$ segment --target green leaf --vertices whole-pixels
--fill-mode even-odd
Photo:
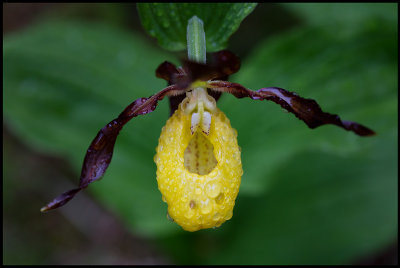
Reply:
[[[294,154],[287,161],[288,166],[284,165],[273,173],[275,180],[269,193],[255,198],[238,198],[237,203],[236,214],[223,239],[229,239],[222,249],[206,262],[224,264],[284,264],[288,265],[305,264],[346,264],[373,253],[386,246],[395,239],[397,232],[397,194],[395,168],[397,164],[395,152],[387,155],[364,156],[365,153],[375,153],[377,149],[347,156],[337,156],[329,153],[309,152]],[[382,151],[390,152],[391,143],[385,141]],[[233,230],[241,230],[232,236]],[[319,165],[310,167],[313,163]]]
[[[261,43],[242,64],[242,68],[232,80],[254,90],[264,87],[276,86],[297,92],[300,96],[315,99],[325,111],[339,114],[342,119],[355,121],[370,127],[378,133],[375,137],[362,138],[335,126],[323,126],[312,130],[292,114],[286,113],[276,103],[239,99],[225,94],[218,103],[219,108],[225,112],[238,133],[238,142],[242,149],[243,173],[242,182],[232,219],[216,230],[205,230],[192,235],[187,235],[160,240],[178,263],[227,264],[349,264],[376,252],[396,240],[398,224],[397,214],[398,182],[398,102],[397,23],[377,18],[370,18],[359,24],[300,28]],[[352,28],[345,35],[343,27]]]
[[[165,4],[157,3],[139,3],[137,6],[141,21],[144,27],[150,35],[157,38],[159,45],[168,50],[174,51],[185,50],[187,42],[186,37],[187,24],[189,19],[194,16],[199,17],[204,23],[204,27],[206,35],[206,40],[207,52],[217,51],[226,48],[228,39],[238,28],[242,20],[253,11],[257,4],[253,3],[172,3]]]
[[[393,23],[397,22],[397,4],[393,3],[315,3],[282,3],[283,6],[299,16],[301,19],[310,24],[320,25],[325,24],[353,24],[362,23],[366,20],[368,20],[372,17],[378,17],[382,19],[388,20]]]
[[[352,34],[337,34],[343,30],[336,26],[335,33],[330,33],[331,28],[321,27],[310,27],[291,32],[283,37],[261,43],[251,56],[242,64],[242,68],[234,80],[253,90],[273,86],[281,87],[296,92],[303,97],[316,100],[324,111],[337,114],[344,120],[354,121],[369,127],[380,134],[392,129],[379,118],[383,117],[390,121],[390,125],[397,124],[392,115],[396,109],[397,98],[396,59],[397,55],[395,34],[396,30],[395,24],[373,19],[373,20],[357,26]],[[341,155],[345,155],[375,145],[377,138],[360,138],[335,126],[323,126],[313,130],[308,128],[305,124],[273,103],[244,100],[240,103],[242,109],[236,109],[235,98],[224,98],[220,105],[231,119],[232,125],[238,129],[239,145],[249,147],[249,151],[242,150],[243,168],[248,171],[240,191],[258,194],[266,189],[273,178],[265,175],[274,170],[275,166],[282,163],[296,151],[312,148]],[[268,137],[263,142],[264,146],[260,146],[259,141],[253,137]],[[242,111],[246,111],[247,119],[243,120]],[[262,158],[263,164],[259,165]]]
[[[65,157],[72,163],[76,176],[73,180],[78,185],[80,171],[87,148],[100,128],[116,117],[127,106],[137,98],[150,96],[167,86],[164,80],[155,78],[155,70],[163,60],[174,60],[169,56],[152,48],[134,33],[127,33],[108,26],[91,23],[48,21],[30,28],[25,31],[5,38],[3,54],[4,58],[4,116],[6,125],[27,144],[40,151]],[[136,118],[126,125],[117,140],[112,163],[101,181],[90,186],[87,190],[93,192],[95,196],[124,219],[128,227],[145,235],[157,235],[179,230],[180,227],[168,222],[166,218],[166,206],[161,200],[156,181],[156,168],[153,158],[161,129],[169,115],[168,103],[162,101],[156,111],[148,115]],[[49,201],[60,193],[48,192]]]

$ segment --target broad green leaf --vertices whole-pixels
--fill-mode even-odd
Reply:
[[[155,78],[155,70],[159,64],[165,60],[171,60],[171,57],[153,49],[133,33],[122,32],[115,28],[89,23],[48,21],[22,32],[5,38],[3,51],[4,101],[4,116],[6,125],[25,142],[40,151],[50,153],[67,158],[72,163],[76,176],[74,183],[78,185],[80,171],[84,156],[90,143],[100,129],[119,114],[124,108],[137,98],[150,96],[166,86],[165,81]],[[166,220],[166,208],[158,191],[153,158],[161,128],[169,116],[168,103],[162,102],[154,113],[135,119],[126,125],[117,140],[112,163],[101,181],[90,186],[87,191],[92,191],[106,206],[111,208],[124,219],[129,227],[144,234],[153,235],[179,230],[176,226]],[[48,192],[49,201],[60,193]]]
[[[281,163],[295,151],[311,148],[343,155],[365,149],[375,145],[379,139],[380,133],[386,133],[397,122],[394,115],[397,105],[397,79],[395,74],[397,70],[397,44],[395,24],[373,19],[364,25],[355,27],[353,35],[340,35],[340,26],[334,33],[330,33],[331,28],[319,27],[311,27],[289,33],[282,39],[269,40],[259,45],[259,49],[253,52],[252,56],[242,64],[243,68],[234,79],[250,89],[256,90],[263,87],[278,86],[297,93],[303,97],[316,100],[324,111],[337,114],[344,120],[354,121],[366,125],[378,133],[377,138],[362,138],[334,126],[322,126],[314,130],[310,129],[302,122],[273,103],[247,100],[240,101],[240,110],[235,106],[236,100],[230,97],[222,100],[220,105],[231,119],[232,125],[238,129],[239,145],[249,147],[248,151],[242,149],[243,167],[246,171],[241,190],[257,193],[263,192],[274,177],[265,176]],[[257,137],[263,137],[263,147]],[[243,120],[242,113],[246,114],[247,119]],[[304,42],[308,38],[314,40]],[[371,23],[377,26],[371,28]],[[382,121],[381,117],[385,118],[386,122]]]
[[[273,173],[275,180],[269,193],[255,198],[239,198],[237,202],[237,213],[223,239],[230,239],[214,256],[211,252],[208,263],[239,264],[345,264],[373,253],[389,244],[395,239],[397,232],[397,186],[395,170],[397,165],[396,152],[391,152],[392,142],[382,142],[383,147],[379,155],[369,156],[369,154],[380,150],[373,150],[347,156],[336,156],[328,153],[310,152],[295,154],[287,160],[288,166],[283,165]],[[318,163],[318,165],[310,167],[311,163]],[[390,154],[383,154],[384,150]]]
[[[141,21],[144,27],[150,35],[157,38],[159,45],[168,50],[175,51],[186,50],[186,33],[188,20],[195,15],[203,21],[206,35],[206,40],[207,52],[217,51],[226,48],[228,39],[238,28],[242,20],[253,11],[257,4],[253,3],[159,3],[139,3],[137,6]]]
[[[376,252],[395,240],[398,232],[398,180],[398,99],[397,24],[377,18],[371,18],[360,24],[301,28],[261,43],[242,64],[242,69],[233,80],[255,90],[263,87],[277,86],[297,92],[300,96],[315,99],[325,111],[339,114],[344,120],[351,120],[364,124],[377,132],[375,137],[362,138],[334,126],[325,126],[312,130],[291,114],[285,113],[276,103],[237,99],[224,95],[218,105],[228,116],[232,125],[238,132],[238,142],[241,147],[244,175],[232,219],[217,229],[160,240],[178,263],[225,264],[348,264]],[[342,27],[353,27],[350,34],[340,35]]]

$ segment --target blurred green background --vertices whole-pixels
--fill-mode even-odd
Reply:
[[[228,47],[242,58],[242,69],[230,79],[254,90],[270,86],[282,87],[317,101],[324,111],[340,115],[342,119],[362,123],[378,132],[375,137],[362,138],[333,126],[323,126],[313,130],[272,102],[260,102],[223,95],[218,103],[238,132],[238,142],[241,147],[244,173],[232,219],[219,228],[192,233],[186,232],[166,218],[166,204],[162,202],[155,177],[156,166],[153,161],[159,134],[168,117],[168,101],[161,102],[155,112],[136,118],[126,125],[118,138],[112,162],[103,179],[82,192],[66,206],[51,213],[41,214],[39,208],[62,192],[76,186],[85,152],[98,130],[115,117],[133,100],[151,95],[166,86],[165,81],[155,78],[155,68],[166,59],[177,64],[182,53],[168,52],[158,47],[155,40],[147,35],[140,24],[135,4],[3,4],[3,264],[397,264],[398,202],[398,47],[397,4],[259,4],[231,37]]]

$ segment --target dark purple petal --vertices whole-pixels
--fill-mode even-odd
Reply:
[[[161,100],[167,95],[174,95],[179,94],[181,90],[178,89],[174,86],[170,86],[155,94],[147,98],[140,98],[136,100],[124,109],[124,111],[115,119],[102,128],[91,143],[85,156],[80,178],[79,187],[65,192],[56,198],[41,209],[42,213],[62,206],[70,200],[81,190],[85,188],[91,183],[100,179],[103,175],[110,164],[116,139],[120,131],[125,124],[134,117],[149,113],[155,110],[159,100]]]
[[[156,76],[166,80],[169,85],[175,84],[179,88],[183,89],[188,87],[193,82],[196,80],[201,80],[205,81],[214,79],[215,80],[228,80],[229,76],[230,75],[236,72],[240,69],[240,58],[228,50],[223,50],[211,54],[207,64],[196,63],[188,60],[183,60],[184,68],[178,68],[173,64],[167,61],[160,64],[156,71]],[[172,115],[186,96],[186,95],[169,96],[170,104],[170,115]],[[217,92],[208,90],[209,93],[217,102],[221,95],[221,92]]]
[[[179,73],[178,70],[175,65],[167,61],[165,61],[161,64],[160,64],[156,70],[156,77],[161,78],[169,82],[172,80],[173,75],[175,75]]]
[[[233,53],[227,50],[222,50],[212,54],[212,62],[211,64],[216,66],[216,68],[220,70],[220,73],[224,75],[228,75],[228,76],[235,73],[240,70],[241,63],[240,58]],[[226,80],[228,79],[217,78],[215,79],[222,80]]]
[[[190,84],[192,82],[191,78],[186,72],[183,68],[178,68],[173,64],[167,61],[166,61],[161,64],[158,67],[156,71],[156,76],[165,80],[168,82],[168,86],[173,84],[177,86],[175,87],[182,89],[182,90],[187,88]]]
[[[230,75],[237,72],[240,68],[240,59],[236,55],[231,52],[227,50],[223,50],[218,52],[213,53],[211,57],[209,62],[206,64],[199,63],[188,60],[184,60],[184,69],[190,78],[191,81],[202,80],[202,81],[215,80],[227,80]]]
[[[201,80],[205,81],[214,79],[219,80],[227,80],[229,75],[237,72],[240,68],[240,58],[233,53],[227,50],[222,50],[212,54],[207,64],[203,64],[188,60],[183,60],[183,68],[178,68],[173,64],[167,61],[160,64],[156,70],[156,76],[165,80],[170,84],[168,85],[176,84],[180,88],[185,88],[193,82],[197,80]]]
[[[185,88],[190,85],[191,82],[187,76],[186,72],[181,68],[178,69],[175,65],[167,61],[166,61],[159,65],[156,71],[156,76],[165,80],[168,82],[168,85],[177,84],[182,88]],[[174,96],[169,96],[170,110],[170,116],[172,116],[175,111],[186,96],[185,91],[182,91],[182,94]]]
[[[292,113],[301,120],[305,122],[312,129],[325,124],[332,124],[353,132],[360,136],[370,136],[375,134],[375,132],[364,126],[354,122],[348,121],[342,121],[338,115],[323,112],[317,102],[311,99],[306,99],[299,96],[295,92],[290,92],[284,89],[276,87],[264,88],[254,91],[248,89],[239,84],[222,81],[213,81],[209,83],[209,87],[214,90],[222,92],[227,92],[232,94],[238,98],[248,97],[255,100],[269,100],[278,104],[283,108]]]
[[[81,189],[82,188],[77,188],[68,191],[62,194],[53,200],[45,206],[41,208],[41,212],[46,212],[49,210],[57,208],[64,205],[66,203],[75,196],[75,194],[79,192]]]

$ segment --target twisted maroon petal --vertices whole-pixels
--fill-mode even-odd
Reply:
[[[248,89],[239,84],[222,81],[210,81],[208,87],[219,92],[227,92],[233,94],[235,97],[240,98],[248,97],[255,100],[269,100],[278,104],[289,112],[294,114],[298,118],[303,121],[312,129],[325,124],[332,124],[353,132],[360,136],[370,136],[375,134],[375,132],[364,126],[355,122],[347,121],[342,121],[338,115],[323,112],[318,104],[315,100],[303,98],[294,93],[281,88],[275,87],[264,88],[254,91]]]
[[[70,200],[80,191],[93,182],[99,180],[103,175],[110,164],[116,139],[123,126],[134,117],[149,113],[155,110],[159,100],[161,100],[167,95],[173,95],[177,94],[181,91],[174,86],[170,86],[147,98],[140,98],[136,100],[124,109],[124,111],[115,119],[110,122],[100,130],[90,145],[85,156],[80,178],[79,187],[65,192],[50,202],[40,210],[44,212],[63,206]]]

